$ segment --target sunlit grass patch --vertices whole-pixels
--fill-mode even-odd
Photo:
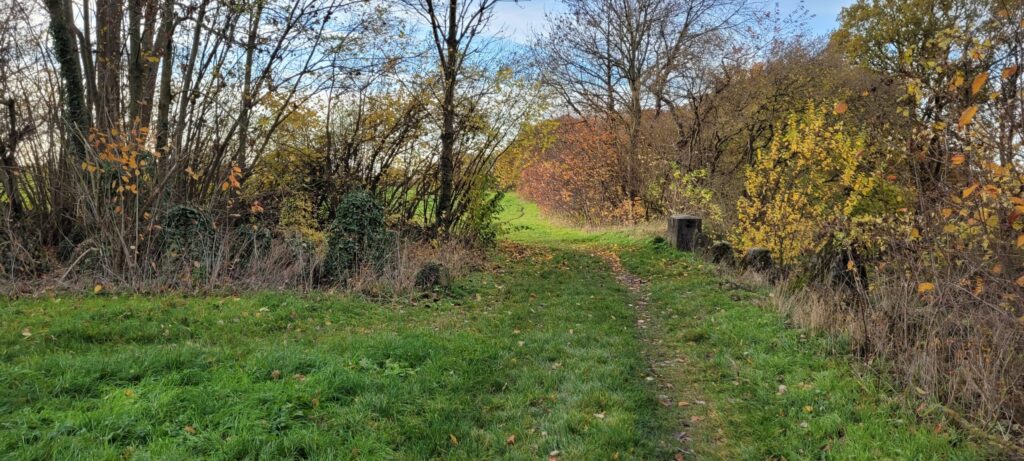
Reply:
[[[538,459],[558,450],[560,459],[649,459],[660,456],[650,434],[659,432],[656,403],[643,378],[643,366],[626,291],[617,285],[599,260],[577,253],[551,249],[546,258],[514,258],[497,255],[494,272],[480,272],[456,283],[453,296],[438,300],[419,298],[378,305],[353,296],[256,294],[239,297],[73,297],[16,301],[0,308],[0,387],[0,450],[6,459],[194,459],[198,458],[323,459]]]

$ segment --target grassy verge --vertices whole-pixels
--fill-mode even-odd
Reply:
[[[915,414],[904,399],[883,380],[855,365],[841,340],[792,328],[766,305],[766,296],[717,277],[708,265],[658,244],[647,244],[622,253],[623,265],[648,280],[650,335],[657,339],[652,349],[659,370],[675,387],[667,392],[673,393],[678,418],[687,423],[686,432],[699,459],[965,460],[990,458],[940,417]]]
[[[781,317],[757,305],[764,297],[724,282],[692,258],[649,243],[631,228],[596,233],[553,224],[513,196],[504,218],[517,228],[495,254],[490,268],[458,281],[449,296],[377,303],[359,297],[270,293],[231,297],[130,297],[98,296],[21,300],[0,307],[0,459],[348,459],[667,460],[686,448],[689,459],[813,459],[975,459],[984,455],[940,422],[916,416],[874,378],[860,375],[827,339],[788,328]],[[649,296],[639,318],[634,306],[642,296],[618,284],[607,264],[591,253],[617,252],[626,268],[646,279]]]
[[[625,290],[616,285],[599,260],[579,253],[521,248],[499,258],[492,270],[459,282],[453,295],[440,300],[381,305],[350,297],[301,297],[285,294],[259,294],[240,298],[98,297],[16,301],[0,309],[0,452],[3,459],[489,459],[536,460],[558,451],[558,459],[656,459],[660,457],[648,434],[659,433],[656,404],[642,376],[644,367]]]

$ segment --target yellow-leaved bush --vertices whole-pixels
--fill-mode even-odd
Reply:
[[[860,220],[870,220],[868,198],[878,188],[879,162],[871,162],[866,158],[864,138],[846,133],[842,124],[831,117],[830,110],[811,104],[801,113],[791,115],[784,125],[778,127],[778,133],[768,148],[758,152],[756,162],[747,169],[744,195],[737,203],[739,224],[733,236],[735,243],[742,249],[758,247],[769,249],[775,259],[783,264],[790,264],[802,256],[816,252],[839,236],[849,235],[850,226]]]

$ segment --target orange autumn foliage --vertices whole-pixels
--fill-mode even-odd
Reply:
[[[544,148],[531,153],[532,161],[521,170],[517,190],[526,198],[536,203],[546,212],[565,216],[578,222],[595,223],[620,222],[636,222],[644,219],[648,212],[641,200],[635,197],[631,198],[617,183],[618,168],[615,133],[608,129],[604,123],[596,120],[583,120],[565,117],[558,121],[557,127],[550,132],[551,142],[544,143]]]

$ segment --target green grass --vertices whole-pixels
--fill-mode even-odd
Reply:
[[[826,339],[787,328],[782,317],[756,305],[763,296],[731,288],[691,258],[650,243],[634,231],[589,232],[545,221],[532,205],[511,196],[504,218],[516,227],[485,269],[457,282],[450,296],[377,302],[353,296],[258,293],[237,297],[65,296],[61,298],[17,300],[0,308],[0,459],[230,459],[537,460],[557,450],[559,460],[667,460],[683,447],[700,459],[970,459],[982,456],[950,429],[934,430],[935,421],[920,420],[873,378],[862,376]],[[634,295],[617,283],[605,262],[589,253],[618,250],[626,267],[650,281],[649,329],[638,330]],[[648,360],[655,360],[658,380],[651,381]],[[661,404],[666,400],[691,402],[686,406]],[[790,389],[776,396],[779,383]]]
[[[698,459],[961,460],[994,458],[950,428],[946,421],[915,415],[902,395],[863,367],[852,365],[854,359],[845,352],[843,341],[789,327],[784,319],[767,306],[767,297],[715,276],[710,266],[661,245],[649,244],[623,252],[623,265],[647,280],[650,293],[651,335],[661,341],[650,353],[669,364],[660,369],[675,385],[670,391],[675,400],[691,403],[677,408],[677,417],[685,422],[696,415],[697,421],[688,428]]]
[[[574,252],[542,251],[518,261],[498,257],[495,268],[459,282],[454,295],[438,302],[424,301],[379,305],[351,297],[257,294],[239,298],[95,297],[17,301],[0,308],[0,452],[3,459],[394,459],[539,459],[558,449],[562,459],[656,459],[660,454],[649,434],[660,432],[657,404],[643,379],[644,367],[626,291],[617,285],[598,259]]]
[[[515,193],[510,193],[505,196],[504,207],[498,221],[506,224],[510,231],[504,236],[505,239],[530,245],[568,249],[575,249],[601,247],[615,248],[635,244],[647,234],[647,229],[625,227],[602,229],[598,231],[582,229],[569,223],[561,223],[542,215],[537,205],[522,199]]]

